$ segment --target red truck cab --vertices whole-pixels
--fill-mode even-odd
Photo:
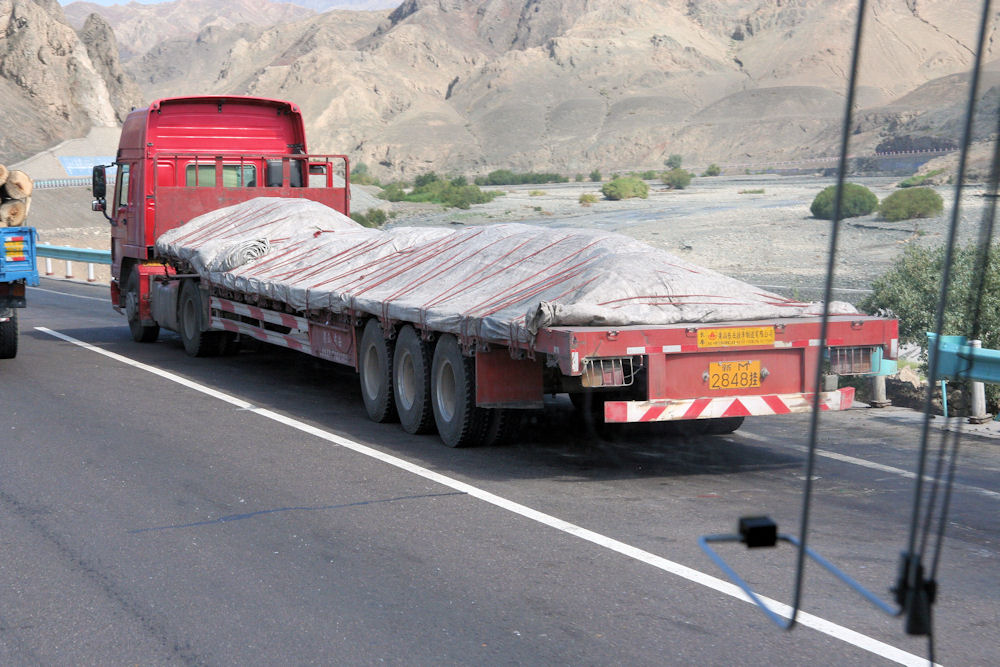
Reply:
[[[115,163],[117,170],[111,201],[107,202],[104,167],[95,167],[94,210],[103,212],[111,224],[112,302],[117,309],[125,311],[135,340],[150,340],[158,329],[149,310],[150,275],[163,275],[165,266],[154,261],[154,241],[164,232],[206,212],[261,196],[313,199],[349,216],[349,162],[344,155],[308,155],[303,118],[298,106],[287,101],[237,96],[201,96],[159,99],[144,109],[133,110],[124,121]]]

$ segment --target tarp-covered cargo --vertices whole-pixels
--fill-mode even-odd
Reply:
[[[794,301],[704,268],[626,236],[599,231],[513,224],[473,226],[458,229],[400,227],[384,230],[368,229],[324,205],[301,199],[260,198],[208,213],[160,236],[155,249],[163,256],[184,262],[205,279],[234,291],[282,302],[301,312],[360,310],[390,320],[414,322],[437,331],[476,336],[491,342],[529,341],[538,328],[560,326],[620,326],[775,319],[819,314],[821,306]],[[831,303],[831,313],[855,313],[848,303]]]

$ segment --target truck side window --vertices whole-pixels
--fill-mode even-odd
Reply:
[[[222,168],[222,187],[254,187],[256,183],[256,167],[252,165],[224,164]],[[214,187],[216,183],[215,164],[188,164],[185,171],[185,187]]]
[[[186,166],[185,177],[186,175],[185,183],[186,187],[215,187],[215,164],[190,164]]]
[[[116,193],[115,200],[118,208],[127,207],[129,202],[129,189],[130,181],[128,164],[120,164],[116,180]]]

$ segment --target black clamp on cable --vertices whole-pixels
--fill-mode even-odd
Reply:
[[[931,608],[936,600],[937,584],[933,579],[925,579],[923,566],[918,555],[911,552],[902,552],[896,585],[891,590],[905,618],[904,629],[907,634],[926,637],[931,631]]]

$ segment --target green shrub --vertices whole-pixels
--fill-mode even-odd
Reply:
[[[878,207],[878,197],[864,186],[851,183],[844,183],[839,214],[842,219],[870,214]],[[836,186],[829,186],[820,192],[815,198],[810,207],[812,214],[817,218],[829,220],[833,219],[833,209]]]
[[[713,177],[721,175],[721,168],[716,164],[712,162],[706,169],[702,175],[708,177]]]
[[[657,178],[660,174],[655,170],[647,170],[642,172],[633,172],[629,175],[639,178],[643,180],[653,180]]]
[[[766,192],[762,187],[757,189],[742,189],[738,191],[738,194],[763,194]]]
[[[420,175],[415,178],[414,183],[415,188],[420,188],[435,182],[440,181],[440,179],[436,173],[432,171]]]
[[[633,177],[626,177],[613,180],[606,184],[602,188],[602,193],[608,200],[619,200],[637,197],[646,199],[648,196],[648,185],[640,179]]]
[[[546,192],[542,190],[532,190],[529,192],[529,196],[535,197],[536,196],[543,196],[547,193]]]
[[[380,227],[386,223],[387,215],[384,210],[376,208],[371,208],[367,213],[363,212],[352,212],[350,216],[353,220],[366,227],[373,228]]]
[[[366,164],[361,162],[352,165],[350,177],[352,184],[365,185],[380,185],[379,181],[371,175]]]
[[[568,182],[569,179],[559,174],[551,173],[538,173],[534,172],[516,173],[508,169],[493,170],[485,177],[478,177],[474,180],[476,185],[489,185],[493,186],[500,185],[539,184]]]
[[[382,191],[377,196],[382,199],[393,202],[403,201],[406,196],[405,188],[407,184],[399,182],[391,182],[383,187]]]
[[[433,172],[419,176],[412,190],[408,193],[404,190],[406,183],[391,183],[384,187],[378,196],[389,201],[404,201],[416,203],[437,203],[449,207],[468,209],[471,205],[489,202],[504,193],[497,191],[483,191],[476,185],[462,185],[465,181],[464,176],[442,181]]]
[[[691,173],[681,168],[674,168],[663,175],[662,182],[673,189],[683,189],[689,185],[692,179]]]
[[[589,193],[585,193],[580,195],[579,199],[579,203],[584,206],[590,206],[598,201],[597,195]]]
[[[884,199],[879,206],[879,211],[884,220],[895,221],[931,217],[938,215],[943,211],[943,201],[940,195],[931,188],[911,188],[894,192]]]
[[[668,158],[664,163],[671,170],[680,168],[682,164],[682,155],[678,154],[671,154]]]
[[[578,172],[575,176],[575,181],[578,182],[583,182],[585,178],[583,174]]]
[[[589,177],[592,182],[601,182],[602,178],[601,172],[596,169],[590,173]]]
[[[901,343],[914,343],[927,350],[926,332],[934,330],[941,279],[944,271],[945,247],[930,248],[910,244],[886,274],[873,281],[871,294],[858,305],[867,312],[875,312],[880,309],[890,310],[899,320],[899,339]],[[945,309],[943,335],[969,335],[971,323],[970,295],[974,292],[982,296],[979,337],[984,348],[995,349],[1000,348],[1000,242],[995,242],[990,250],[990,261],[985,270],[980,269],[976,245],[969,245],[955,249],[950,277],[950,287]],[[1000,385],[987,384],[987,393],[994,406],[1000,394]]]
[[[904,180],[897,185],[897,187],[902,188],[917,187],[931,184],[933,179],[945,171],[943,168],[941,169],[933,170],[925,174],[915,174]]]

